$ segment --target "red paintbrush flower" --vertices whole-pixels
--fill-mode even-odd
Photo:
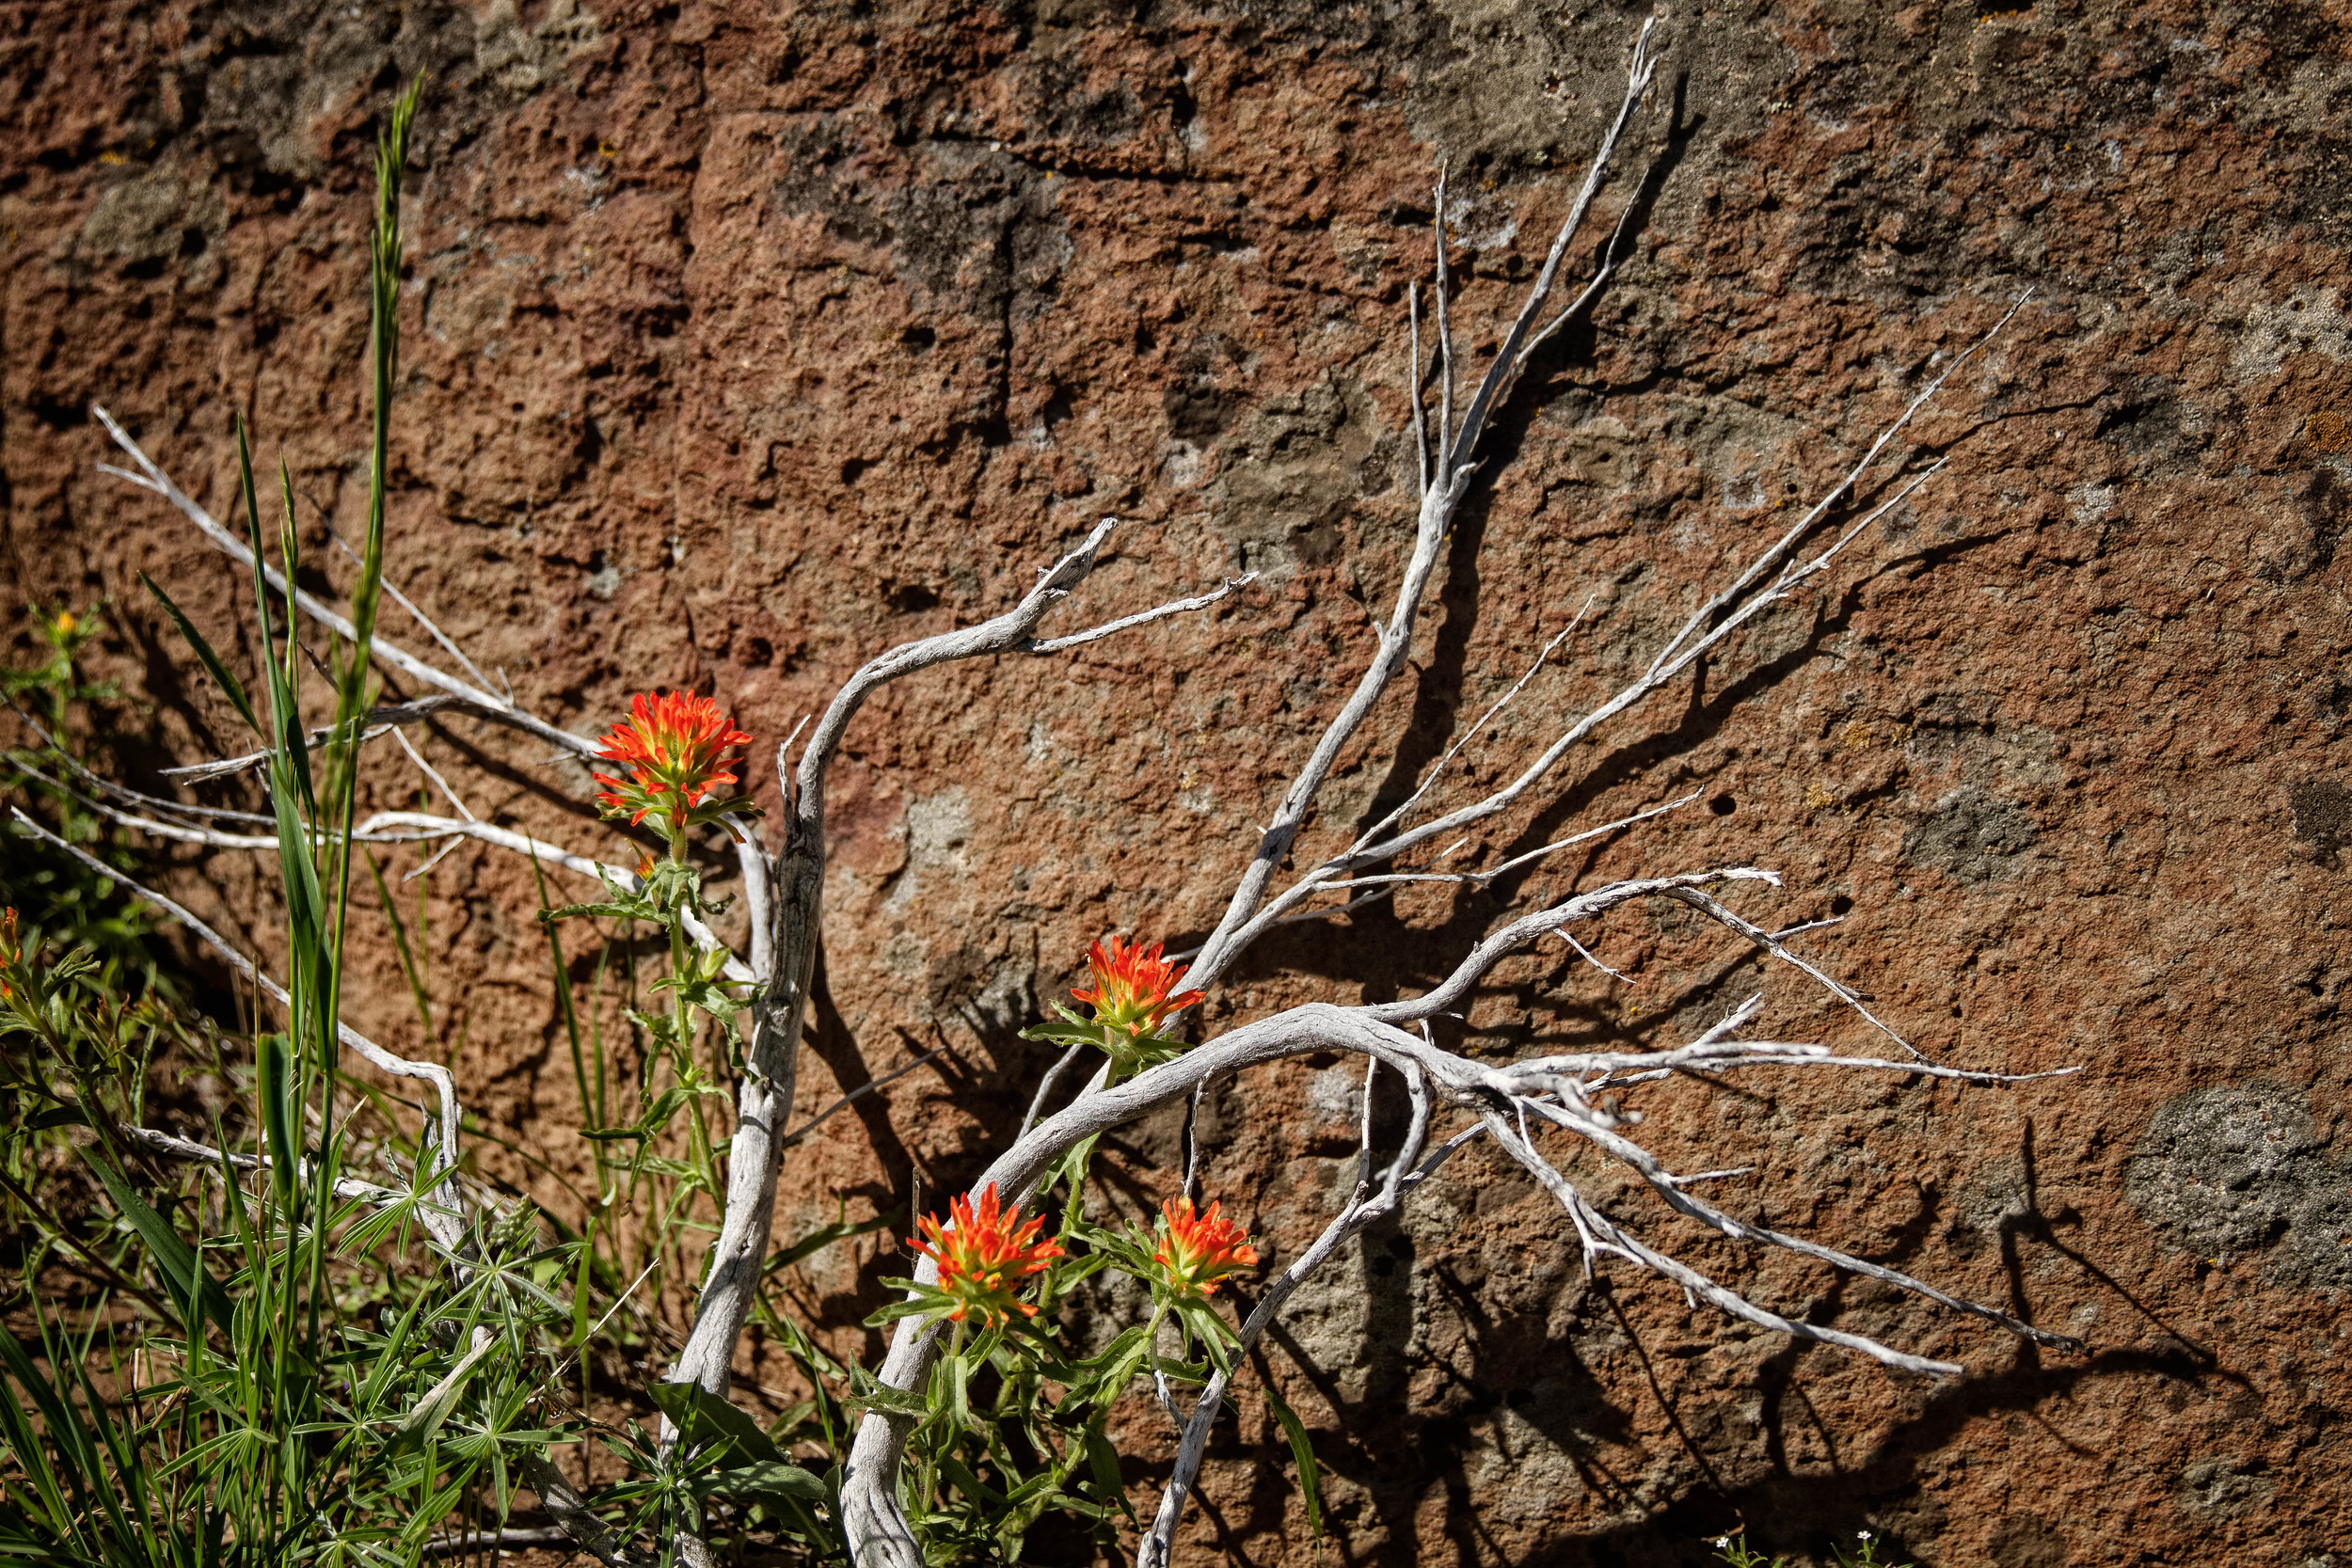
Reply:
[[[1073,997],[1094,1007],[1093,1022],[1118,1029],[1136,1038],[1156,1034],[1165,1016],[1204,1000],[1204,991],[1191,990],[1170,993],[1178,975],[1176,965],[1162,958],[1164,942],[1128,944],[1114,934],[1106,949],[1101,942],[1090,944],[1088,960],[1093,982],[1091,987],[1073,989]]]
[[[726,751],[751,741],[709,698],[678,691],[663,695],[640,694],[632,700],[630,719],[603,736],[599,759],[627,766],[631,776],[625,780],[598,772],[593,776],[606,790],[596,798],[608,816],[628,815],[632,826],[657,812],[667,817],[667,830],[675,835],[724,811],[743,810],[739,798],[709,802],[722,786],[737,783]]]
[[[993,1182],[982,1191],[977,1207],[961,1195],[951,1204],[952,1223],[946,1226],[928,1214],[917,1221],[917,1228],[928,1241],[908,1237],[907,1245],[938,1263],[938,1291],[954,1304],[945,1316],[957,1323],[976,1314],[980,1327],[994,1327],[1008,1321],[1014,1310],[1034,1318],[1037,1308],[1015,1298],[1019,1280],[1041,1272],[1065,1252],[1057,1242],[1034,1240],[1044,1223],[1041,1216],[1022,1223],[1017,1207],[1000,1210],[996,1186]]]
[[[1242,1268],[1256,1265],[1260,1259],[1240,1227],[1221,1216],[1221,1203],[1213,1201],[1206,1214],[1196,1214],[1190,1196],[1181,1196],[1164,1201],[1159,1245],[1152,1258],[1164,1272],[1164,1282],[1181,1293],[1204,1297],[1213,1294],[1222,1277]]]

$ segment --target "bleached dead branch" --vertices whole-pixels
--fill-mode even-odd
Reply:
[[[13,805],[9,813],[21,829],[68,853],[87,867],[170,915],[234,968],[246,981],[270,995],[281,1007],[292,1005],[288,991],[250,958],[183,905],[145,887],[119,871],[54,833]],[[385,1049],[338,1020],[340,1040],[377,1069],[394,1076],[429,1082],[438,1097],[437,1161],[419,1187],[429,1192],[458,1171],[460,1112],[453,1073],[438,1064],[407,1060]],[[429,1205],[421,1212],[425,1225],[444,1246],[454,1249],[462,1240],[465,1227],[461,1202]]]
[[[1404,1074],[1414,1100],[1412,1130],[1375,1187],[1368,1085],[1359,1180],[1324,1234],[1272,1283],[1241,1331],[1251,1343],[1295,1288],[1364,1225],[1395,1210],[1451,1150],[1482,1132],[1560,1200],[1586,1271],[1611,1256],[1657,1273],[1732,1316],[1791,1337],[1855,1351],[1892,1368],[1938,1375],[1961,1370],[1840,1329],[1794,1321],[1712,1281],[1600,1210],[1541,1148],[1538,1129],[1565,1132],[1636,1173],[1670,1212],[1735,1240],[1791,1252],[1890,1284],[2042,1344],[2077,1350],[2076,1342],[1841,1250],[1737,1219],[1687,1189],[1737,1172],[1672,1173],[1624,1131],[1639,1120],[1598,1097],[1680,1073],[1737,1067],[1831,1068],[1997,1085],[2041,1076],[1977,1073],[1929,1063],[1853,991],[1787,944],[1802,927],[1775,933],[1730,909],[1720,890],[1741,883],[1779,885],[1775,874],[1750,866],[1620,880],[1509,922],[1474,945],[1441,982],[1419,997],[1351,1009],[1313,1003],[1234,1029],[1114,1087],[1091,1085],[1058,1114],[1038,1119],[1067,1056],[1049,1072],[1018,1138],[971,1187],[1020,1197],[1068,1150],[1158,1104],[1199,1093],[1213,1078],[1310,1051],[1356,1051]],[[1810,556],[1800,549],[1987,335],[1943,370],[1816,507],[1704,603],[1631,683],[1578,721],[1500,790],[1418,825],[1405,825],[1464,745],[1518,697],[1567,634],[1565,630],[1492,707],[1449,747],[1402,804],[1276,897],[1267,893],[1333,767],[1403,666],[1443,539],[1473,476],[1480,436],[1537,345],[1597,297],[1619,264],[1629,214],[1607,244],[1593,280],[1568,308],[1537,328],[1567,249],[1655,73],[1648,24],[1636,40],[1624,103],[1516,322],[1456,426],[1444,179],[1437,188],[1437,403],[1434,451],[1422,403],[1418,288],[1408,291],[1412,421],[1422,480],[1419,518],[1393,607],[1366,670],[1294,778],[1216,924],[1180,984],[1212,990],[1251,942],[1276,924],[1338,912],[1299,907],[1324,890],[1346,893],[1350,909],[1403,882],[1484,884],[1539,857],[1687,804],[1692,795],[1474,871],[1362,871],[1435,840],[1453,838],[1524,800],[1582,739],[1687,672],[1768,610],[1828,572],[1844,550],[1943,468],[1941,460],[1910,477]],[[1612,975],[1569,928],[1635,901],[1677,902],[1818,985],[1912,1055],[1911,1061],[1837,1055],[1819,1045],[1741,1040],[1752,1003],[1680,1051],[1553,1056],[1496,1068],[1441,1049],[1427,1025],[1461,1008],[1498,963],[1549,933]],[[877,1407],[862,1420],[843,1482],[843,1526],[861,1568],[919,1568],[921,1554],[897,1502],[898,1474],[912,1419]],[[1163,1568],[1226,1381],[1220,1374],[1185,1424],[1175,1471],[1137,1556],[1140,1568]],[[879,1375],[891,1388],[919,1390],[936,1349],[936,1331],[901,1326]],[[1470,1120],[1419,1166],[1434,1113]],[[1187,1142],[1185,1183],[1189,1192],[1199,1150]],[[933,1283],[936,1268],[926,1259],[915,1279]]]
[[[754,1032],[729,1157],[728,1188],[719,1238],[713,1244],[693,1329],[669,1377],[724,1396],[731,1362],[768,1246],[781,1147],[772,1131],[789,1108],[805,1005],[819,939],[825,797],[829,766],[855,715],[871,694],[892,681],[949,662],[1013,651],[1038,651],[1032,634],[1047,613],[1086,581],[1118,521],[1105,516],[1079,545],[1042,571],[1037,583],[1013,609],[977,626],[903,643],[870,660],[839,689],[817,722],[787,784],[787,800],[772,879],[777,892],[769,929],[774,966],[754,1012]],[[1218,602],[1235,583],[1210,594],[1097,629],[1103,632]]]
[[[1016,1137],[974,1184],[1022,1201],[1072,1148],[1231,1074],[1319,1051],[1367,1057],[1363,1127],[1355,1184],[1314,1243],[1270,1282],[1239,1331],[1252,1346],[1301,1284],[1367,1226],[1394,1213],[1461,1148],[1482,1136],[1554,1196],[1585,1271],[1612,1257],[1657,1274],[1737,1319],[1917,1373],[1951,1374],[1959,1366],[1781,1314],[1708,1278],[1601,1207],[1562,1169],[1549,1142],[1631,1171],[1672,1216],[1744,1243],[1777,1249],[1878,1280],[2042,1344],[2074,1350],[2075,1342],[1846,1251],[1740,1219],[1689,1191],[1739,1171],[1672,1172],[1629,1132],[1641,1122],[1616,1097],[1680,1075],[1764,1069],[1833,1069],[2005,1086],[2050,1075],[1976,1072],[1929,1062],[1851,987],[1788,943],[1821,922],[1772,930],[1725,902],[1736,890],[1777,889],[1774,872],[1738,865],[1619,879],[1506,921],[1457,957],[1423,995],[1358,1007],[1313,1002],[1239,1026],[1118,1085],[1102,1069],[1058,1112],[1046,1110],[1078,1047],[1045,1071]],[[1634,39],[1622,102],[1538,274],[1458,418],[1446,178],[1436,186],[1434,357],[1423,367],[1419,283],[1408,287],[1410,414],[1421,482],[1413,541],[1366,667],[1295,772],[1181,984],[1214,991],[1255,940],[1277,925],[1339,914],[1419,882],[1484,888],[1545,856],[1641,825],[1698,798],[1691,793],[1478,868],[1444,869],[1480,826],[1532,800],[1575,749],[1832,570],[1849,547],[1944,468],[1941,459],[1914,472],[1893,446],[1964,362],[2012,320],[2023,300],[1927,384],[1821,499],[1730,578],[1700,589],[1700,603],[1622,689],[1568,723],[1499,788],[1415,822],[1462,751],[1517,702],[1592,610],[1590,599],[1482,717],[1455,736],[1400,804],[1279,892],[1273,889],[1329,777],[1411,658],[1413,636],[1449,534],[1479,472],[1481,440],[1539,346],[1597,301],[1622,265],[1637,206],[1629,201],[1573,299],[1553,309],[1570,254],[1658,71],[1652,21]],[[1105,517],[1009,610],[980,624],[891,647],[852,673],[818,718],[795,765],[778,749],[782,809],[771,850],[751,822],[732,822],[751,932],[746,958],[730,957],[726,976],[756,989],[718,1235],[707,1256],[692,1329],[667,1375],[723,1397],[770,1243],[781,1151],[879,1079],[784,1134],[820,936],[827,772],[862,705],[886,684],[957,660],[1010,653],[1049,654],[1227,601],[1250,577],[1058,638],[1038,635],[1045,617],[1088,579],[1117,524]],[[1911,1058],[1841,1055],[1818,1043],[1745,1038],[1759,1006],[1751,999],[1688,1044],[1659,1052],[1589,1052],[1486,1063],[1438,1045],[1433,1022],[1462,1013],[1499,965],[1553,934],[1601,973],[1620,980],[1578,935],[1616,911],[1652,900],[1677,905],[1841,1003]],[[585,759],[598,744],[524,711],[414,605],[394,595],[469,680],[375,637],[370,656],[433,691],[369,714],[362,739],[450,712],[501,724]],[[841,1525],[860,1568],[922,1568],[922,1555],[898,1504],[899,1470],[913,1418],[877,1405],[861,1420],[840,1490]],[[358,826],[363,843],[478,842],[632,888],[634,875],[478,819],[413,747],[409,754],[458,815],[381,812]],[[203,847],[276,848],[276,836],[214,828],[242,816],[103,787],[110,819]],[[1163,1568],[1229,1382],[1220,1372],[1184,1417],[1175,1469],[1138,1551],[1139,1568]],[[93,410],[138,470],[106,469],[170,501],[225,553],[250,565],[249,550],[178,488],[102,408]],[[612,1564],[624,1550],[551,1466],[541,1461],[524,1471],[576,1542]],[[1371,1088],[1382,1068],[1399,1074],[1412,1109],[1406,1136],[1376,1174]],[[878,1376],[890,1389],[921,1390],[938,1349],[937,1329],[900,1326]],[[388,1070],[433,1078],[442,1096],[440,1174],[456,1160],[454,1085],[441,1069],[401,1062],[344,1030],[345,1042]],[[183,909],[139,888],[276,995],[282,993]],[[354,626],[310,594],[291,591],[299,612],[348,639]],[[173,771],[208,779],[256,766],[266,752]],[[1200,1153],[1187,1122],[1184,1183],[1192,1191]],[[1888,455],[1882,495],[1865,508],[1864,483]],[[1372,870],[1443,842],[1431,862]],[[674,1544],[692,1561],[702,1544],[683,1535]],[[714,949],[720,939],[695,922],[694,941]]]

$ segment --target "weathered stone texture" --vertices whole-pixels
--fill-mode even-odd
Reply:
[[[1423,892],[1330,927],[1292,927],[1232,980],[1211,1022],[1428,984],[1506,904],[1633,870],[1751,863],[1788,878],[1758,918],[1846,922],[1807,940],[1940,1058],[2034,1070],[2078,1063],[2081,1076],[2006,1092],[1765,1078],[1647,1100],[1661,1149],[1680,1169],[1755,1165],[1717,1190],[1732,1208],[1864,1252],[2086,1338],[2087,1357],[2042,1355],[1871,1286],[1705,1241],[1595,1174],[1596,1188],[1719,1276],[1794,1312],[1968,1362],[1943,1386],[1897,1378],[1687,1310],[1678,1292],[1621,1275],[1587,1284],[1533,1185],[1473,1152],[1398,1224],[1367,1237],[1276,1334],[1266,1362],[1315,1433],[1344,1561],[1691,1563],[1744,1520],[1759,1543],[1809,1553],[1862,1527],[1926,1564],[2321,1563],[2352,1553],[2346,1116],[2352,24],[2340,6],[2114,0],[1677,6],[1626,178],[1602,196],[1601,221],[1638,198],[1637,237],[1590,326],[1566,335],[1516,396],[1423,621],[1413,667],[1328,791],[1311,852],[1383,813],[1590,599],[1593,620],[1441,787],[1507,777],[1568,712],[1612,689],[1699,593],[1820,493],[1932,368],[2032,287],[2010,330],[1919,430],[1945,475],[1858,546],[1825,590],[1615,726],[1486,857],[1697,787],[1708,805],[1478,893]],[[104,596],[148,768],[234,739],[223,708],[179,668],[135,573],[155,575],[225,641],[239,619],[234,576],[153,499],[94,473],[103,400],[199,498],[225,510],[231,412],[346,532],[357,525],[364,440],[358,286],[373,117],[410,72],[430,71],[393,501],[393,579],[549,716],[600,725],[657,682],[713,689],[765,744],[866,657],[1009,602],[1104,513],[1130,518],[1116,557],[1070,616],[1108,614],[1261,572],[1243,602],[1051,661],[1005,659],[904,683],[853,729],[835,794],[826,1003],[803,1109],[944,1040],[952,1070],[926,1070],[792,1157],[783,1223],[940,1191],[1015,1127],[1043,1059],[1012,1037],[1108,928],[1203,931],[1262,820],[1370,648],[1411,523],[1404,288],[1429,261],[1430,176],[1441,160],[1465,349],[1496,342],[1605,118],[1638,8],[1526,0],[404,6],[21,0],[0,9],[0,589],[12,601]],[[582,1153],[526,878],[459,853],[429,885],[444,1035],[475,1104],[556,1162]],[[1499,973],[1463,1025],[1481,1046],[1682,1037],[1767,985],[1767,1025],[1863,1044],[1854,1022],[1684,922],[1631,914],[1598,933],[1629,988],[1547,950]],[[1211,1189],[1291,1252],[1334,1201],[1352,1147],[1354,1085],[1306,1063],[1211,1097]],[[1316,1560],[1278,1430],[1254,1393],[1208,1467],[1189,1551],[1304,1565]],[[603,832],[530,750],[462,728],[436,734],[473,807],[579,847]],[[887,1263],[834,1256],[804,1270],[803,1298],[850,1323]],[[1175,1121],[1123,1143],[1138,1194],[1166,1186]],[[388,957],[365,1018],[422,1048]],[[1163,1463],[1165,1426],[1140,1403],[1128,1429],[1140,1484]],[[265,914],[265,890],[226,868],[210,908]]]

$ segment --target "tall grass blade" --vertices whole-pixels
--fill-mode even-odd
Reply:
[[[174,1288],[176,1299],[191,1314],[227,1328],[233,1311],[225,1289],[202,1267],[193,1247],[152,1208],[129,1184],[112,1164],[94,1150],[85,1150],[85,1158],[119,1212],[129,1220]]]
[[[228,697],[239,714],[258,736],[266,734],[255,713],[244,687],[182,610],[145,572],[140,572],[139,579],[170,617],[210,676]]]

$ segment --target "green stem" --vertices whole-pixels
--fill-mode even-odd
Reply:
[[[715,1205],[723,1202],[723,1187],[718,1177],[698,1093],[687,1104],[691,1164],[707,1189]],[[692,1009],[683,988],[673,993],[673,1073],[681,1085],[692,1088],[698,1076],[694,1064]],[[691,952],[681,908],[664,911],[673,980],[682,981],[690,969]],[[673,824],[669,835],[669,860],[675,864],[684,865],[688,858],[688,839],[684,827]]]

